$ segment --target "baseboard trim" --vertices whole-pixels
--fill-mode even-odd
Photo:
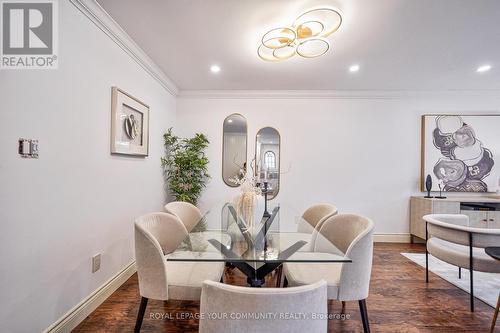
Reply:
[[[374,242],[378,242],[399,243],[410,243],[411,241],[411,237],[409,233],[388,233],[382,234],[384,233],[380,233],[378,234],[374,234]]]
[[[112,277],[90,295],[70,310],[53,324],[43,331],[43,333],[63,333],[70,332],[77,326],[100,305],[129,278],[136,272],[136,268],[135,261],[133,261]]]

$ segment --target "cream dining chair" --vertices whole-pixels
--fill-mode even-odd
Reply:
[[[188,202],[175,201],[167,204],[164,207],[167,213],[171,214],[179,218],[179,219],[185,226],[189,233],[193,229],[203,216],[199,209],[194,205]]]
[[[326,219],[336,214],[337,214],[338,210],[336,206],[330,204],[324,203],[316,204],[306,209],[302,215],[302,218],[310,225],[299,224],[297,231],[303,233],[307,233],[311,234],[314,230],[318,230]]]
[[[300,332],[323,333],[327,331],[327,294],[325,281],[319,281],[314,284],[291,288],[256,288],[233,286],[210,281],[205,281],[203,285],[200,306],[200,316],[199,333],[230,333],[234,332],[267,333],[285,332],[289,333]],[[293,315],[299,315],[300,317],[289,317]]]
[[[304,246],[298,251],[309,251],[318,231],[324,222],[330,217],[338,213],[337,207],[333,205],[325,203],[319,203],[321,204],[316,204],[306,209],[302,215],[302,220],[298,222],[297,232],[284,233],[280,233],[279,238],[280,250],[282,251],[299,241],[305,241],[309,243],[309,245]],[[277,270],[276,287],[280,287],[282,284],[282,265]]]
[[[203,215],[199,209],[191,203],[178,201],[174,201],[165,205],[166,212],[177,217],[184,225],[190,235],[190,238],[193,238],[193,243],[197,243],[202,246],[206,246],[205,251],[213,251],[218,252],[220,251],[207,241],[210,239],[215,239],[228,247],[231,243],[231,239],[229,235],[225,235],[218,231],[205,231],[198,227],[199,223],[202,219]]]
[[[170,214],[159,212],[139,217],[135,222],[135,251],[141,301],[134,332],[139,332],[141,327],[148,299],[163,300],[175,299],[180,300],[199,300],[201,293],[202,281],[207,280],[220,281],[224,267],[223,262],[208,262],[204,263],[190,262],[176,262],[168,260],[170,254],[181,244],[188,234],[186,228],[178,218]],[[209,255],[213,256],[213,253],[198,252],[193,255],[198,256]],[[187,250],[186,255],[191,254]]]
[[[288,263],[284,264],[285,285],[296,286],[310,284],[323,279],[327,282],[328,299],[343,301],[358,301],[364,330],[365,333],[370,332],[366,302],[368,296],[373,254],[373,222],[369,219],[359,215],[351,214],[339,214],[329,218],[323,223],[313,244],[312,250],[315,256],[344,255],[353,261],[349,263]]]

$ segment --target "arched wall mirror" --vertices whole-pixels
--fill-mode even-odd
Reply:
[[[238,180],[242,179],[246,172],[247,164],[247,122],[245,117],[240,114],[230,114],[224,121],[223,126],[223,142],[222,177],[226,185],[233,187],[239,187]]]
[[[268,199],[273,199],[279,193],[280,179],[280,135],[278,131],[271,127],[264,127],[259,130],[256,136],[255,157],[257,180],[261,183],[267,180],[268,186]]]

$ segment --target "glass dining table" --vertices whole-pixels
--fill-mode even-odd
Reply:
[[[303,263],[347,263],[351,262],[330,240],[319,233],[290,206],[271,202],[267,210],[258,212],[257,209],[248,209],[248,207],[239,207],[232,203],[224,202],[215,205],[207,212],[203,216],[174,251],[165,256],[167,261],[195,262],[224,262],[239,269],[247,278],[248,285],[252,287],[261,287],[265,282],[265,277],[286,262]]]

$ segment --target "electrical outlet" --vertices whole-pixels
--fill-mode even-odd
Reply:
[[[94,273],[100,269],[101,261],[101,254],[99,253],[92,257],[92,273]]]

